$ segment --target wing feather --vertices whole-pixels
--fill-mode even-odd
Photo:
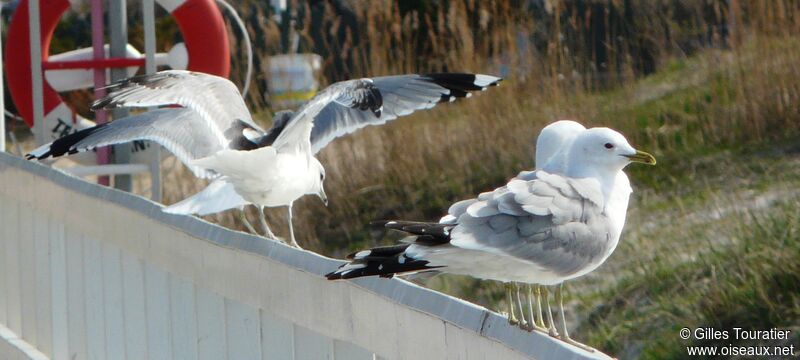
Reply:
[[[164,108],[150,111],[109,122],[79,131],[56,140],[40,147],[28,154],[29,159],[42,159],[87,151],[100,147],[140,140],[149,140],[160,144],[173,154],[197,176],[203,178],[212,178],[218,176],[215,172],[204,169],[191,163],[192,160],[206,157],[227,148],[236,149],[247,143],[241,130],[247,128],[243,125],[238,127],[239,131],[229,131],[224,135],[222,143],[209,128],[208,123],[193,110],[186,108]]]
[[[606,256],[613,245],[609,240],[612,232],[611,225],[604,212],[602,197],[596,199],[596,194],[600,194],[599,183],[587,181],[571,182],[563,176],[537,171],[535,177],[528,174],[531,179],[526,181],[515,179],[509,182],[508,186],[499,188],[493,192],[494,196],[480,194],[487,200],[479,201],[475,199],[454,204],[450,209],[462,212],[456,216],[451,210],[450,215],[458,219],[451,233],[450,245],[469,250],[476,250],[499,254],[535,264],[545,270],[567,276],[577,273],[602,256]],[[574,184],[579,184],[580,190],[573,189]]]
[[[325,89],[298,110],[294,117],[274,142],[276,147],[303,143],[307,138],[314,153],[320,150],[334,139],[370,125],[379,125],[418,110],[429,109],[441,102],[467,96],[469,91],[482,90],[498,84],[500,78],[478,74],[429,74],[427,75],[403,75],[358,79],[336,83]]]
[[[208,126],[220,140],[224,142],[224,132],[236,122],[242,122],[261,133],[265,133],[252,119],[241,95],[235,85],[227,79],[217,76],[204,73],[180,70],[167,70],[152,74],[135,76],[113,84],[107,87],[110,92],[106,97],[99,99],[92,104],[92,109],[124,107],[146,107],[172,105],[179,105],[196,111],[199,116],[208,123]]]

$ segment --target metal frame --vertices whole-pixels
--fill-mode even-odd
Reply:
[[[98,0],[91,0],[91,19],[93,60],[101,60],[105,58],[104,41],[103,6],[102,1]],[[101,98],[105,96],[106,92],[104,88],[106,84],[105,73],[104,69],[94,68],[94,92],[95,98]],[[107,146],[97,149],[97,163],[101,165],[110,163],[110,150]],[[95,111],[95,123],[100,124],[108,121],[107,111],[103,110]],[[111,183],[107,176],[102,176],[98,178],[98,183],[107,186]],[[36,22],[30,21],[32,27],[39,27],[38,17]],[[41,122],[41,118],[35,116],[34,123]],[[31,2],[38,2],[36,0]]]
[[[0,128],[0,152],[6,152],[6,129],[5,124],[6,120],[4,98],[4,65],[3,61],[0,61]],[[3,58],[3,53],[2,36],[0,35],[0,60]],[[2,12],[0,8],[0,34],[2,33]]]
[[[155,41],[154,0],[143,0],[145,36],[145,58],[136,59],[124,58],[127,41],[127,24],[125,18],[125,0],[112,1],[109,11],[111,24],[111,41],[110,58],[105,57],[103,36],[104,32],[102,0],[91,0],[91,11],[93,59],[82,61],[49,61],[44,63],[41,59],[40,4],[38,0],[29,1],[30,47],[33,114],[36,133],[45,134],[43,94],[44,69],[64,69],[93,68],[94,74],[95,98],[105,97],[105,68],[112,68],[112,81],[124,78],[124,71],[119,71],[121,67],[145,65],[148,74],[155,72]],[[115,180],[115,185],[127,191],[131,190],[130,177],[125,175],[142,172],[143,167],[150,171],[152,199],[159,202],[161,198],[160,151],[154,151],[154,157],[149,164],[130,164],[130,166],[105,166],[110,163],[109,148],[101,148],[97,152],[99,166],[77,167],[67,170],[74,174],[91,175],[118,175]],[[5,151],[5,120],[0,125],[0,152]],[[96,111],[96,123],[101,124],[109,120],[106,110]],[[100,184],[109,185],[108,176],[102,176],[97,180]],[[0,88],[0,111],[5,109],[2,100],[3,92]],[[122,117],[127,115],[126,111],[115,112],[115,117]],[[37,137],[38,145],[42,145],[43,136]],[[120,158],[118,162],[127,163],[129,159]],[[117,151],[118,156],[129,153],[125,151]],[[0,74],[0,85],[2,82],[2,74]],[[4,70],[0,64],[0,73]]]
[[[155,16],[154,0],[142,0],[144,36],[145,70],[146,74],[152,74],[156,72],[156,63],[155,59],[156,49]],[[157,202],[161,202],[162,196],[161,174],[160,170],[161,154],[160,145],[151,141],[151,146],[153,146],[153,157],[150,161],[151,187],[151,199]]]
[[[108,23],[110,44],[109,55],[112,57],[124,57],[126,54],[126,48],[128,41],[126,6],[127,0],[108,1],[109,7],[108,11],[109,25]],[[131,143],[114,145],[114,163],[123,164],[130,163],[130,157]],[[118,174],[114,176],[114,187],[126,191],[132,191],[132,177],[128,174]],[[115,82],[127,78],[127,73],[126,69],[113,67],[110,72],[110,82]],[[124,118],[130,114],[127,108],[116,108],[112,110],[112,115],[114,119]]]
[[[28,3],[28,12],[30,28],[29,31],[30,55],[31,70],[32,92],[32,103],[34,122],[36,129],[39,134],[45,134],[46,130],[44,122],[43,85],[43,77],[41,55],[41,45],[39,1],[35,0]],[[37,141],[41,142],[45,139],[41,135]],[[36,145],[43,145],[41,143]]]

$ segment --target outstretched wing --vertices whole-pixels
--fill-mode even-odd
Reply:
[[[191,169],[196,176],[204,178],[216,177],[215,173],[192,164],[192,160],[206,157],[225,149],[247,150],[257,146],[244,135],[249,131],[256,131],[243,122],[233,122],[222,133],[222,139],[209,129],[208,123],[193,110],[186,108],[165,108],[151,111],[102,124],[76,132],[39,147],[27,155],[28,159],[43,159],[91,150],[98,147],[119,144],[139,140],[148,140],[156,142],[163,146]]]
[[[94,102],[91,109],[123,107],[147,107],[169,105],[178,105],[195,110],[202,119],[208,122],[208,128],[226,130],[232,123],[241,121],[262,133],[265,132],[252,119],[251,115],[241,95],[235,85],[227,79],[217,76],[204,73],[180,70],[167,70],[152,74],[136,76],[118,82],[107,87],[110,92],[107,96]],[[216,134],[221,136],[221,131]]]
[[[274,147],[305,145],[304,141],[310,141],[312,151],[316,153],[335,138],[348,134],[369,125],[378,125],[419,110],[432,108],[438,103],[452,101],[459,97],[467,97],[470,91],[484,90],[491,86],[496,86],[501,79],[493,76],[478,74],[445,73],[422,75],[404,75],[358,79],[336,83],[325,89],[298,110],[276,139]]]

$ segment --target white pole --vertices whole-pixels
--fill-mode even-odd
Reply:
[[[105,58],[104,43],[103,4],[103,0],[91,0],[91,21],[92,37],[93,59],[97,60]],[[106,84],[105,69],[100,68],[96,68],[93,73],[94,93],[96,99],[100,99],[106,95],[106,91],[104,87]],[[110,150],[107,146],[97,149],[97,164],[108,164],[110,159]],[[99,125],[108,121],[108,115],[106,110],[99,110],[95,112],[95,120]],[[97,179],[99,184],[107,186],[111,183],[108,176],[102,176]]]
[[[41,40],[40,33],[41,29],[39,7],[39,0],[33,0],[28,3],[30,54],[31,72],[33,120],[38,133],[36,139],[38,145],[42,145],[47,141],[46,136],[47,133],[44,121],[43,86],[42,82],[43,80],[41,50]]]
[[[128,34],[126,6],[126,0],[114,0],[108,2],[108,24],[110,44],[109,53],[110,57],[125,57],[127,53]],[[125,144],[119,144],[114,146],[114,163],[119,164],[126,164],[130,162],[132,147],[130,143]],[[119,174],[114,177],[114,187],[123,191],[132,192],[132,176],[125,174]],[[127,69],[123,68],[112,68],[110,72],[111,82],[121,81],[127,77]],[[113,119],[119,119],[128,116],[129,112],[124,108],[116,108],[112,110]]]
[[[155,59],[156,49],[156,40],[154,15],[154,0],[143,0],[142,3],[144,34],[145,70],[148,75],[156,72],[156,63]],[[161,184],[160,161],[161,161],[160,146],[154,142],[149,143],[153,148],[152,154],[153,158],[150,161],[151,185],[151,197],[153,201],[160,202],[162,197]]]
[[[6,118],[5,114],[4,97],[3,64],[0,60],[0,119],[2,119],[0,122],[0,152],[6,152],[6,130],[5,126]],[[2,13],[0,10],[0,59],[2,59]]]

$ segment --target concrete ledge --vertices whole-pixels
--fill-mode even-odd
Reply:
[[[314,330],[332,338],[350,342],[383,355],[377,348],[390,355],[402,342],[366,336],[377,329],[377,325],[345,318],[350,312],[371,309],[376,315],[388,310],[369,294],[439,320],[440,335],[449,340],[429,347],[442,346],[442,351],[452,353],[459,348],[468,349],[471,337],[488,339],[496,343],[495,351],[478,356],[464,349],[465,356],[447,355],[452,358],[494,358],[492,354],[506,354],[511,358],[564,359],[609,359],[605,354],[587,352],[539,333],[529,333],[508,325],[505,318],[480,306],[398,279],[365,278],[352,281],[328,282],[323,275],[339,266],[342,262],[313,253],[292,248],[282,243],[223,228],[198,218],[164,213],[161,205],[144,198],[87,182],[58,170],[4,153],[0,154],[0,181],[16,182],[17,192],[27,185],[32,192],[38,192],[41,180],[54,186],[44,186],[40,194],[18,194],[19,201],[29,201],[24,198],[30,195],[33,206],[84,230],[97,232],[96,240],[111,242],[123,250],[131,252],[201,286],[259,308],[268,307],[276,312],[290,305],[277,303],[275,294],[269,292],[270,272],[291,279],[293,273],[312,282],[314,288],[302,289],[303,296],[294,298],[304,300],[308,297],[322,298],[331,303],[320,305],[326,309],[310,311],[308,317],[295,314],[289,320],[304,327],[319,326]],[[111,239],[88,220],[92,215],[67,213],[56,205],[49,207],[41,204],[80,204],[83,198],[93,199],[97,205],[84,211],[109,219],[111,226],[145,234],[142,238]],[[382,323],[402,329],[387,329],[387,336],[413,336],[412,326],[424,318],[404,313],[395,316],[406,325]],[[173,234],[148,226],[144,219],[152,220],[187,235],[176,238]],[[328,314],[331,319],[314,318],[313,314]],[[473,334],[466,338],[458,336],[462,331]],[[20,171],[29,174],[28,179],[20,179]],[[264,284],[264,289],[254,288],[254,284]],[[274,284],[289,289],[292,284]],[[225,269],[224,275],[212,270]],[[374,341],[382,342],[380,346],[372,346]],[[219,247],[235,250],[227,253]],[[34,359],[47,359],[43,357],[24,357]],[[337,315],[337,309],[346,309]]]
[[[8,360],[49,360],[49,358],[34,347],[21,338],[14,332],[0,324],[0,358]]]

